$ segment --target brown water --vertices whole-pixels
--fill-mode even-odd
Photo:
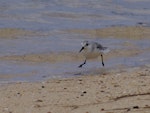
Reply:
[[[102,73],[109,69],[108,73],[115,69],[122,69],[140,66],[149,66],[150,62],[150,22],[149,24],[150,16],[150,6],[149,8],[150,1],[146,0],[141,1],[133,0],[117,1],[119,0],[85,0],[80,1],[66,0],[27,0],[6,0],[4,1],[0,1],[0,83],[16,81],[35,81],[49,78],[70,77],[91,74]],[[80,43],[84,40],[96,41],[110,48],[111,52],[104,56],[105,64],[105,68],[102,68],[100,60],[90,60],[84,68],[80,69],[79,70],[78,65],[83,62],[83,57],[78,52],[81,46]]]

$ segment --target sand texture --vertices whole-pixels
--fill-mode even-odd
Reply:
[[[0,113],[149,113],[150,111],[150,69],[147,67],[138,68],[134,68],[130,70],[117,73],[98,75],[90,75],[72,78],[64,79],[59,79],[49,80],[41,82],[29,83],[18,83],[2,84],[0,88]]]
[[[150,113],[150,20],[150,0],[88,0],[86,1],[80,0],[21,0],[1,0],[0,3],[0,83],[0,113]],[[79,51],[81,48],[81,42],[85,40],[97,42],[111,50],[109,53],[103,55],[105,67],[102,66],[101,57],[100,55],[98,59],[87,58],[87,64],[82,68],[78,68],[79,65],[84,62],[85,56]]]
[[[21,29],[17,28],[19,29],[15,28],[0,28],[0,38],[3,39],[16,39],[21,37],[34,36],[32,37],[37,36],[41,35],[40,34],[40,33],[32,31]]]
[[[124,26],[121,27],[115,26],[111,27],[98,29],[78,29],[68,30],[68,32],[71,32],[78,33],[91,35],[93,37],[105,37],[105,38],[110,37],[121,38],[119,37],[133,39],[138,39],[149,38],[150,33],[150,29],[149,27],[135,26],[128,26],[124,27]]]

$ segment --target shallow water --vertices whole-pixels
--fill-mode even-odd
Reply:
[[[82,28],[97,28],[109,26],[114,25],[135,25],[139,22],[148,23],[149,25],[150,15],[150,10],[149,3],[150,1],[146,0],[134,2],[134,0],[130,1],[128,0],[124,1],[112,0],[84,0],[80,1],[66,0],[33,0],[6,0],[4,1],[0,1],[0,11],[1,9],[0,16],[0,28],[6,27],[17,28],[31,29],[38,30],[44,30],[61,29]]]
[[[60,0],[62,1],[56,0],[12,0],[6,0],[4,1],[0,1],[0,28],[4,34],[0,36],[0,57],[11,56],[16,55],[41,54],[51,54],[52,52],[60,54],[65,52],[77,54],[81,46],[80,44],[83,40],[87,40],[96,41],[103,45],[108,47],[112,50],[118,50],[118,51],[134,49],[137,51],[137,54],[114,57],[109,56],[105,61],[105,68],[124,67],[122,68],[146,65],[150,65],[150,38],[134,40],[126,38],[105,37],[95,36],[97,37],[92,37],[86,33],[84,34],[72,32],[66,32],[66,30],[79,29],[89,29],[93,30],[97,28],[103,28],[115,26],[143,26],[150,27],[149,19],[150,21],[150,6],[149,8],[150,1],[146,0],[141,1],[133,0],[120,1],[116,0],[84,0],[80,1]],[[51,63],[50,61],[46,62],[34,62],[30,61],[4,60],[0,58],[0,83],[4,82],[21,81],[34,81],[41,80],[49,78],[70,77],[84,75],[88,74],[101,73],[98,69],[103,69],[100,60],[89,61],[85,67],[81,69],[76,67],[81,63],[83,59]],[[13,28],[10,30],[4,28],[6,28]],[[115,56],[115,54],[112,53],[112,56]]]

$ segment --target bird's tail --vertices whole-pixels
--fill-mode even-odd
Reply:
[[[100,51],[105,54],[111,51],[110,50],[108,47],[103,47],[103,50]]]

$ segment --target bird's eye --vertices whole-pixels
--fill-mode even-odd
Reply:
[[[86,43],[86,47],[87,46],[90,44]]]

